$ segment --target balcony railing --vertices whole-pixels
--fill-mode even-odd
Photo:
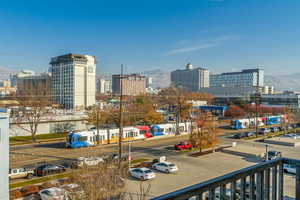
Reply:
[[[300,200],[300,160],[289,159],[285,158],[279,158],[274,160],[262,163],[236,171],[213,179],[178,190],[152,199],[153,200],[168,200],[172,199],[181,200],[228,200],[233,200],[237,199],[246,200],[284,200],[284,166],[292,166],[290,169],[294,170],[295,174],[295,193],[293,199]]]

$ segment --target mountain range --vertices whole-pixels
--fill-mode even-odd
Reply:
[[[9,78],[9,75],[13,73],[16,73],[16,70],[8,69],[10,68],[0,66],[0,80],[4,80]]]

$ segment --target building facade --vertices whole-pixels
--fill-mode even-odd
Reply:
[[[193,67],[191,63],[186,64],[186,69],[173,71],[171,73],[171,83],[176,85],[176,87],[181,87],[188,90],[193,91],[197,91],[202,88],[207,88],[210,86],[209,83],[209,70],[202,68],[197,68],[193,69]]]
[[[240,72],[233,72],[218,74],[211,74],[209,79],[209,83],[210,87],[253,87],[257,86],[262,87],[264,86],[264,71],[260,69],[245,69],[247,70],[243,70]]]
[[[32,96],[43,97],[47,98],[46,97],[50,99],[51,91],[51,74],[49,73],[40,73],[42,74],[27,76],[18,76],[17,81],[17,96],[23,97]]]
[[[64,108],[69,109],[81,109],[90,106],[94,105],[96,100],[96,57],[88,55],[70,54],[66,55],[58,56],[51,59],[50,65],[51,65],[50,69],[52,76],[52,86],[51,84],[53,101],[59,104]]]
[[[121,75],[113,75],[112,78],[112,93],[115,94],[120,94],[121,88],[121,82],[122,80],[122,85],[123,95],[134,96],[141,94],[144,94],[146,91],[146,77],[141,75],[135,74],[131,74],[129,75],[123,75],[121,78]]]
[[[286,106],[292,109],[299,110],[300,108],[300,94],[290,93],[282,93],[280,94],[265,94],[261,95],[261,104],[270,105]]]
[[[111,89],[111,81],[109,80],[102,79],[98,79],[97,82],[97,93],[104,94],[110,94],[112,90]]]
[[[6,109],[1,109],[0,107],[0,153],[1,151],[0,158],[1,162],[0,167],[0,199],[3,200],[8,200],[9,198],[9,181],[8,177],[9,167],[9,115]]]

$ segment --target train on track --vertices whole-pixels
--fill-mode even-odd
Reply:
[[[77,148],[93,146],[101,144],[109,144],[118,142],[119,134],[119,128],[109,129],[99,129],[98,131],[94,128],[89,130],[83,131],[73,131],[68,134],[66,142],[66,148]],[[176,123],[167,123],[165,124],[159,124],[148,126],[139,126],[123,127],[123,136],[122,141],[131,141],[166,135],[175,135],[176,131]],[[189,133],[191,127],[191,123],[179,123],[179,131],[181,134],[185,134]]]
[[[275,116],[258,117],[257,119],[257,122],[259,127],[267,125],[280,125],[282,121],[287,119],[287,116],[285,115],[277,115]],[[231,128],[234,129],[239,129],[250,128],[256,126],[256,119],[255,117],[253,118],[247,118],[232,120],[231,123]]]

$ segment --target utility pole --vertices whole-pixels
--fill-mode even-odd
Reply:
[[[98,145],[100,143],[99,130],[99,109],[97,105],[96,121],[97,135],[96,141]]]
[[[120,96],[119,113],[119,138],[118,142],[119,152],[118,161],[118,165],[119,169],[121,167],[122,155],[122,146],[123,130],[123,64],[121,64],[121,68],[120,83]]]
[[[255,100],[255,104],[256,120],[256,137],[258,137],[258,119],[259,115],[258,111],[259,101],[259,94],[260,96],[259,87],[259,68],[257,68],[257,81],[256,85]]]

